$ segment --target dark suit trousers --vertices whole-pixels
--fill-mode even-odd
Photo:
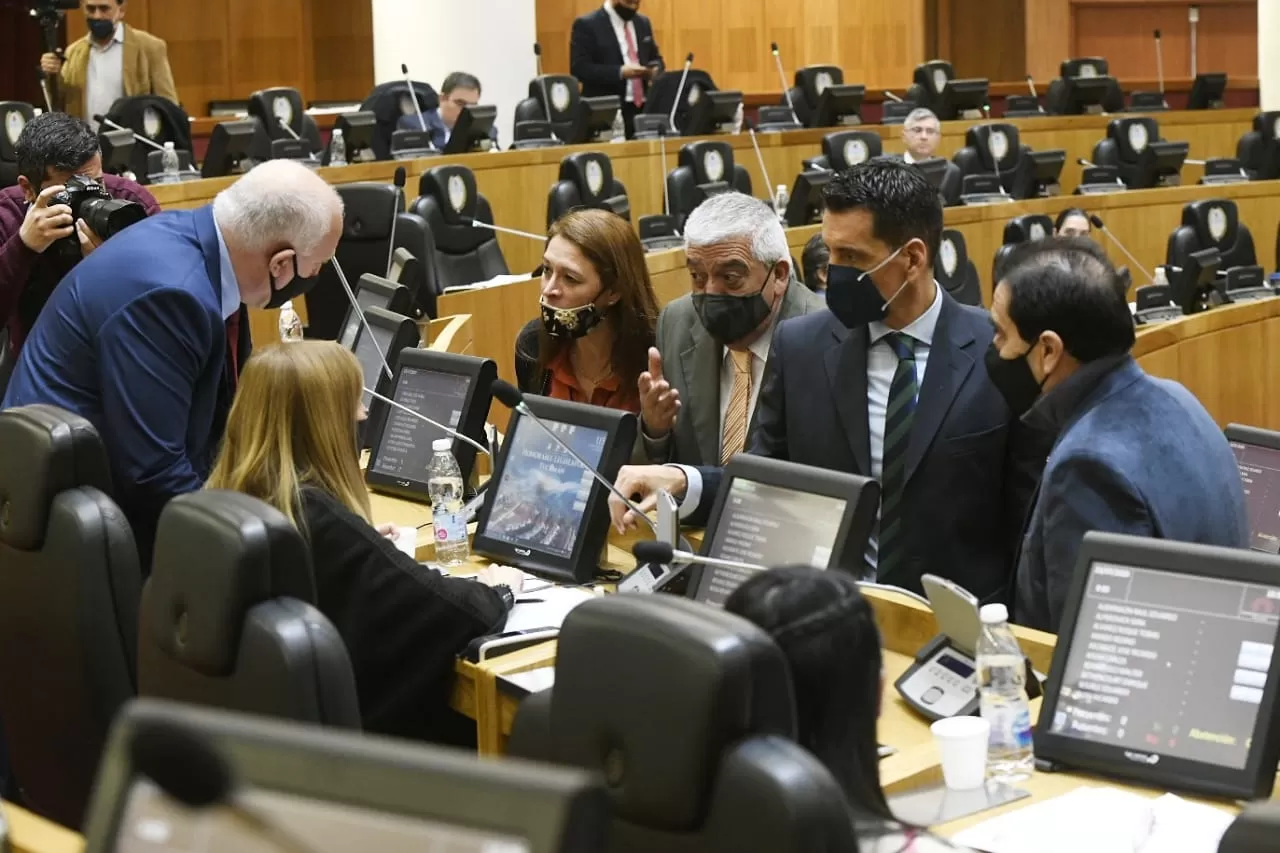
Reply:
[[[623,101],[621,105],[622,114],[624,119],[627,139],[633,139],[635,135],[635,118],[643,109],[635,106],[632,102]]]

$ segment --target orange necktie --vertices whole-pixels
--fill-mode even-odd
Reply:
[[[725,464],[732,456],[743,451],[747,432],[752,377],[751,373],[752,355],[751,351],[740,351],[730,350],[734,372],[734,376],[728,405],[726,410],[722,434],[721,455],[721,464]]]

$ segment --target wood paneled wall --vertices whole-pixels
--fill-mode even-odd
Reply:
[[[827,62],[841,66],[850,82],[865,82],[869,88],[902,87],[909,82],[914,67],[925,59],[925,0],[652,0],[645,0],[641,11],[652,20],[657,41],[669,68],[678,68],[687,52],[695,52],[695,67],[708,71],[719,87],[750,92],[776,92],[781,88],[769,44],[777,41],[789,83],[796,67]],[[544,70],[549,73],[569,72],[569,43],[573,19],[602,5],[601,0],[537,0],[538,37],[543,49]]]
[[[996,82],[1019,81],[1028,73],[1024,22],[1031,9],[1041,0],[932,0],[935,17],[930,22],[930,32],[936,32],[936,46],[930,55],[951,61],[958,78],[984,78]]]

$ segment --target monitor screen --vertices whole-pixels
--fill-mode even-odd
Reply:
[[[492,501],[485,530],[487,537],[515,546],[530,548],[565,559],[572,555],[593,483],[592,475],[535,422],[522,417],[506,440],[504,468]],[[608,430],[546,420],[548,427],[593,466],[599,467],[608,435]]]
[[[806,492],[735,477],[730,484],[725,504],[714,530],[710,548],[704,556],[771,567],[805,564],[824,569],[828,567],[848,502],[843,498]],[[705,567],[694,593],[694,599],[720,607],[725,600],[751,573],[746,570]]]
[[[396,853],[439,850],[451,853],[530,853],[530,843],[520,838],[441,822],[259,788],[250,787],[239,792],[236,800],[308,850],[321,853],[368,849]],[[225,809],[192,810],[181,806],[145,779],[138,779],[129,791],[112,850],[124,853],[206,853],[223,850],[267,853],[280,848],[249,822],[235,818]]]
[[[356,346],[355,353],[362,366],[365,388],[376,390],[379,382],[385,375],[383,359],[387,357],[396,330],[376,325],[370,325],[369,329],[372,333],[372,339],[367,332],[359,334]],[[362,393],[362,402],[368,408],[373,400],[368,393]]]
[[[1140,756],[1154,754],[1237,770],[1246,766],[1280,621],[1280,587],[1093,560],[1090,566],[1064,667],[1049,733],[1131,751]]]
[[[384,309],[388,309],[389,296],[385,294],[369,289],[363,288],[356,293],[356,300],[362,311],[375,307]],[[348,347],[356,339],[361,327],[360,317],[352,310],[348,310],[346,325],[339,340]]]
[[[389,407],[383,435],[370,466],[374,472],[401,479],[425,482],[427,469],[433,455],[432,441],[447,436],[443,431],[397,408]],[[397,384],[391,396],[397,403],[455,429],[459,429],[471,380],[469,375],[436,371],[407,365],[401,365]]]
[[[1245,494],[1250,523],[1251,547],[1255,550],[1271,554],[1280,554],[1280,450],[1231,440],[1231,446],[1236,456]]]

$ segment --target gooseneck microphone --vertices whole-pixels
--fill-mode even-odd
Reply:
[[[1153,33],[1156,51],[1157,77],[1158,90],[1163,97],[1165,91],[1163,72],[1162,47],[1162,38],[1160,29],[1155,29]]]
[[[94,114],[93,119],[101,125],[104,124],[115,130],[127,131],[131,133],[135,141],[141,143],[161,152],[165,150],[164,146],[135,132],[130,128],[123,126],[101,114]],[[189,163],[187,169],[192,172],[198,174],[199,170]]]
[[[425,132],[427,128],[415,88],[406,64],[402,63],[401,66],[402,75],[408,89],[408,93],[413,103],[415,111],[419,121],[419,129]]]
[[[389,279],[392,270],[395,247],[395,238],[399,215],[401,211],[401,195],[406,184],[407,174],[404,166],[398,166],[395,171],[393,180],[395,188],[388,248],[388,253],[385,277]]]
[[[904,100],[891,91],[886,90],[882,92],[883,96],[895,102],[900,103]]]
[[[654,541],[640,541],[633,545],[632,552],[638,564],[680,565],[685,566],[693,564],[757,572],[767,570],[768,566],[701,556],[694,553],[676,549],[668,542]]]
[[[1033,97],[1039,98],[1032,75],[1026,74],[1025,80],[1029,88],[1030,94]]]
[[[375,340],[371,329],[340,264],[337,259],[335,254],[330,261],[346,294],[352,308],[361,323],[364,334],[369,335],[371,340]],[[375,348],[388,380],[394,380],[394,375],[384,353],[375,343]]]
[[[770,48],[774,59],[776,67],[780,80],[784,97],[796,124],[800,124],[798,115],[795,109],[789,86],[788,86],[777,42],[771,42]]]
[[[499,226],[481,221],[482,220],[471,218],[471,227],[489,230],[496,232],[509,234],[540,242],[545,243],[548,238],[544,235],[540,235],[530,232]]]
[[[569,453],[592,477],[625,505],[652,530],[655,536],[659,535],[656,523],[631,500],[589,463],[554,431],[525,403],[523,393],[517,388],[504,380],[495,379],[491,387],[493,397],[509,408],[537,424],[556,444]]]
[[[1153,276],[1124,245],[1106,226],[1101,217],[1096,214],[1090,214],[1089,219],[1090,223],[1105,234],[1126,256],[1147,278],[1148,282],[1153,281]]]
[[[678,110],[683,98],[688,76],[690,72],[694,58],[694,53],[691,52],[687,54],[680,81],[669,118],[670,127],[673,134],[678,134],[679,130],[676,124],[676,119]]]
[[[236,802],[236,784],[231,767],[211,744],[194,732],[174,724],[150,720],[138,727],[131,739],[129,754],[133,767],[148,778],[170,798],[192,810],[216,809],[234,821],[242,830],[280,850],[290,853],[315,853],[307,844],[254,810]]]
[[[765,184],[767,190],[773,195],[774,186],[767,171],[766,165],[757,141],[754,123],[748,119],[745,123]],[[776,196],[771,199],[776,213],[780,214],[784,212],[777,209],[777,201]]]
[[[534,49],[537,77],[542,95],[545,117],[548,124],[552,139],[559,141],[559,138],[555,132],[550,98],[548,92],[546,82],[542,72],[542,51],[540,43],[535,41]]]

